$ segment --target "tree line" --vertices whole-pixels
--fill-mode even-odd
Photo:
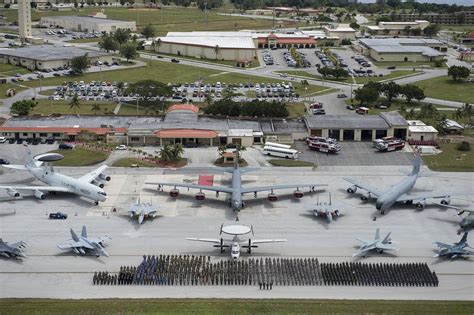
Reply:
[[[355,90],[354,93],[354,98],[360,102],[360,106],[365,106],[370,107],[379,99],[380,95],[384,95],[387,99],[389,106],[393,99],[401,96],[405,98],[407,103],[411,103],[413,99],[420,101],[426,97],[423,90],[417,86],[408,84],[406,85],[399,85],[393,81],[386,83],[382,83],[370,81],[362,87]]]
[[[233,117],[237,117],[241,116],[248,117],[287,117],[290,115],[285,102],[275,101],[270,102],[256,99],[250,102],[238,102],[228,98],[223,98],[223,99],[213,102],[204,108],[204,113],[210,115],[219,115]]]

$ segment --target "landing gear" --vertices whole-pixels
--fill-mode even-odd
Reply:
[[[385,214],[385,210],[381,210],[381,215],[384,215]]]
[[[99,203],[98,201],[95,201],[94,204],[95,205],[97,206]]]

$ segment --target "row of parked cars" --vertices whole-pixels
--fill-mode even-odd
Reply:
[[[320,60],[323,67],[332,67],[336,66],[334,64],[326,54],[321,51],[317,51],[317,50],[314,52],[316,55]]]
[[[274,63],[273,57],[270,53],[269,51],[265,50],[263,52],[262,50],[263,59],[265,64],[268,65],[273,65]]]
[[[35,145],[42,144],[54,144],[56,140],[53,138],[25,138],[27,139],[19,138],[12,138],[0,137],[0,143],[7,143],[12,144],[16,143],[19,144],[23,144],[23,143]]]
[[[289,51],[285,51],[284,53],[283,51],[283,56],[289,68],[290,67],[297,67],[297,63],[295,59],[294,59],[292,55]],[[307,60],[306,55],[305,53],[298,51],[296,51],[300,58],[301,59],[302,67],[311,67],[311,63]]]
[[[366,60],[359,55],[355,55],[350,57],[353,59],[363,67],[371,67],[371,63]]]

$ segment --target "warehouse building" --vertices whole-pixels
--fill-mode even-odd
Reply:
[[[206,59],[248,62],[256,59],[256,46],[252,38],[252,34],[248,32],[170,32],[164,37],[158,37],[152,42],[145,43],[145,49],[152,49],[159,53],[187,56]]]
[[[408,126],[407,122],[397,111],[385,112],[378,115],[335,115],[313,116],[305,117],[305,123],[309,134],[313,136],[318,136],[335,138],[339,141],[372,141],[378,138],[392,136],[399,138],[406,139]]]
[[[24,67],[30,70],[43,70],[69,66],[71,60],[75,57],[87,55],[90,63],[94,63],[97,61],[103,61],[112,62],[112,54],[101,52],[87,50],[75,47],[69,47],[45,45],[33,45],[17,48],[6,48],[0,49],[0,62]]]
[[[365,26],[370,34],[375,35],[398,35],[405,34],[406,29],[415,30],[413,29],[418,29],[422,31],[431,24],[425,20],[417,20],[412,22],[379,22],[377,26]]]
[[[353,45],[355,49],[365,55],[370,57],[376,61],[392,61],[396,62],[400,61],[419,62],[429,62],[437,60],[442,60],[446,54],[447,50],[447,46],[438,40],[434,39],[397,38],[386,38],[382,39],[361,39]]]
[[[328,37],[335,37],[339,38],[339,40],[347,39],[352,40],[350,41],[355,40],[355,38],[356,30],[355,30],[347,25],[339,25],[336,27],[332,27],[325,26],[324,30]]]
[[[61,28],[73,31],[95,33],[107,33],[114,32],[119,29],[123,29],[132,31],[136,31],[136,21],[127,21],[115,20],[97,17],[85,16],[49,16],[47,17],[42,17],[39,24],[43,27],[56,28]]]

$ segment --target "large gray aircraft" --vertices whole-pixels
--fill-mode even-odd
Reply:
[[[441,257],[445,257],[453,259],[464,256],[465,255],[473,255],[474,253],[474,252],[466,249],[464,248],[472,248],[468,245],[467,240],[468,232],[465,232],[463,236],[460,241],[451,245],[439,242],[434,242],[434,243],[438,248],[438,252],[439,253],[434,256],[436,258]]]
[[[140,199],[138,197],[135,202],[136,203],[131,203],[130,206],[128,213],[131,218],[137,218],[138,220],[138,224],[142,224],[145,218],[154,218],[158,209],[150,203],[140,203]]]
[[[249,227],[245,225],[226,225],[228,226],[221,225],[220,236],[222,233],[233,236],[233,238],[228,240],[222,238],[218,239],[194,238],[186,238],[186,240],[204,242],[215,243],[214,247],[219,247],[222,254],[223,252],[224,254],[225,248],[230,248],[230,252],[232,260],[237,260],[240,256],[241,248],[247,248],[247,253],[251,254],[252,248],[257,248],[259,244],[267,243],[286,242],[286,239],[271,239],[253,240],[250,238],[247,240],[243,240],[238,237],[244,235],[251,233],[254,235],[253,226]]]
[[[365,257],[369,251],[375,251],[381,253],[385,251],[390,250],[396,251],[398,248],[390,244],[394,243],[390,238],[391,231],[382,239],[380,236],[380,232],[378,227],[375,234],[374,240],[370,241],[357,238],[362,244],[357,252],[355,252],[351,257],[356,257],[360,256]]]
[[[21,258],[25,258],[27,257],[22,251],[22,250],[26,245],[26,243],[22,241],[16,243],[10,244],[8,242],[4,242],[0,237],[0,255],[9,258],[13,257],[17,259],[17,260],[21,260]]]
[[[37,199],[46,199],[46,193],[64,192],[78,195],[94,201],[96,205],[100,202],[107,200],[107,195],[103,189],[104,185],[103,181],[110,181],[111,177],[103,173],[107,167],[106,165],[101,166],[95,170],[77,179],[55,172],[52,166],[45,165],[45,163],[57,161],[64,158],[61,154],[53,153],[49,153],[32,156],[30,150],[28,150],[28,157],[26,165],[2,165],[3,167],[17,170],[28,171],[38,180],[49,186],[13,186],[6,185],[0,186],[0,189],[5,190],[8,195],[13,198],[20,198],[23,192],[27,192],[32,193]]]
[[[229,205],[233,211],[240,211],[245,206],[245,202],[242,199],[242,195],[252,193],[257,197],[257,192],[266,191],[270,191],[268,198],[269,201],[278,201],[278,196],[274,192],[274,190],[296,188],[293,194],[295,198],[302,198],[305,194],[299,189],[302,187],[309,187],[311,191],[315,191],[315,187],[320,186],[328,186],[325,184],[291,184],[256,187],[242,187],[242,183],[241,174],[256,170],[256,168],[247,168],[241,169],[237,164],[232,168],[226,168],[222,171],[232,174],[232,183],[231,187],[198,185],[194,184],[174,183],[150,182],[145,182],[145,184],[158,185],[158,189],[162,189],[162,186],[170,186],[174,188],[170,190],[170,196],[175,198],[179,196],[179,191],[176,187],[192,188],[200,190],[195,197],[198,200],[204,200],[205,196],[202,190],[215,191],[217,197],[220,192],[226,193],[231,195]]]
[[[105,244],[104,241],[112,238],[106,235],[95,238],[89,238],[87,234],[86,226],[83,226],[82,231],[80,236],[76,235],[76,233],[70,228],[71,240],[64,244],[59,244],[58,247],[63,250],[71,250],[77,254],[85,255],[88,251],[93,253],[97,257],[104,256],[108,257],[109,255],[104,249]]]
[[[465,213],[466,213],[467,211],[468,215],[462,218],[459,224],[460,228],[458,231],[458,235],[459,234],[464,231],[465,232],[466,232],[474,228],[474,210],[472,209],[467,209],[460,207],[453,206],[439,203],[440,207],[441,206],[450,208],[455,210],[458,211],[458,215],[461,216]]]
[[[410,205],[413,204],[419,209],[423,209],[426,204],[426,199],[431,198],[442,198],[441,203],[446,204],[450,204],[450,196],[457,194],[442,192],[415,194],[408,194],[413,188],[420,174],[421,157],[418,153],[414,160],[413,169],[404,179],[390,187],[387,191],[383,191],[378,188],[373,187],[358,180],[351,178],[343,178],[354,185],[348,188],[347,187],[347,192],[353,194],[359,188],[368,192],[361,195],[361,200],[366,201],[373,197],[376,198],[376,209],[380,211],[382,215],[388,209],[397,202],[403,202]]]

